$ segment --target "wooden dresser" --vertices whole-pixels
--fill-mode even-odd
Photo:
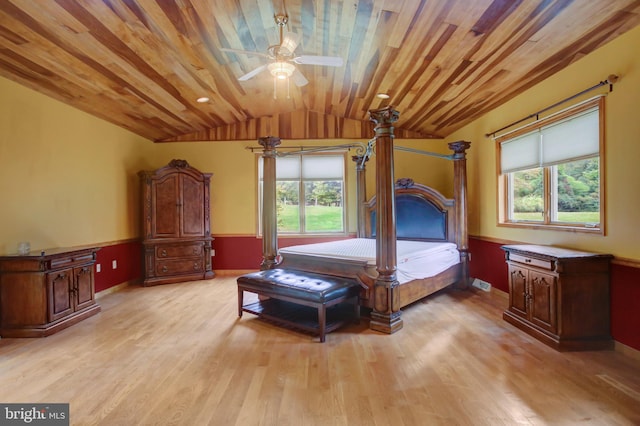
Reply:
[[[210,182],[211,174],[201,172],[192,167],[184,160],[172,160],[168,165],[154,171],[144,171],[139,173],[142,185],[143,216],[144,286],[213,278],[212,261],[212,238],[210,232]]]
[[[562,351],[610,349],[614,346],[610,333],[610,316],[609,275],[611,255],[585,252],[547,246],[531,245],[508,245],[501,248],[505,250],[509,274],[509,308],[503,315],[503,319],[552,347]]]
[[[0,337],[45,337],[72,325],[99,312],[101,307],[95,303],[94,265],[98,248],[75,249],[71,248],[59,248],[38,252],[34,252],[24,255],[0,256]]]

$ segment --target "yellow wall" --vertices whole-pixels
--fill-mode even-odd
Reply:
[[[144,152],[153,146],[150,141],[0,77],[0,194],[2,206],[0,210],[0,253],[16,253],[18,241],[29,241],[33,250],[90,244],[131,238],[139,233],[138,188],[136,173],[144,157]]]
[[[470,206],[469,223],[470,235],[539,244],[550,244],[604,253],[610,253],[623,258],[640,260],[640,227],[638,223],[640,203],[640,121],[640,28],[637,27],[522,94],[451,135],[448,140],[466,139],[473,142],[469,155],[469,202]],[[605,186],[606,236],[557,231],[518,229],[497,226],[496,163],[495,143],[483,134],[502,127],[596,84],[611,74],[619,75],[620,79],[606,99]],[[602,89],[590,93],[586,98],[608,90]]]
[[[236,141],[234,142],[203,142],[155,144],[147,159],[150,169],[164,165],[174,158],[186,159],[192,166],[202,171],[213,173],[211,184],[211,226],[213,235],[256,235],[258,209],[257,202],[256,159],[260,149],[254,154],[245,147],[260,147],[257,141]],[[396,153],[396,177],[411,177],[419,183],[429,184],[444,192],[453,191],[449,186],[451,178],[439,173],[438,162],[443,163],[447,171],[453,167],[446,161],[404,153]],[[351,160],[351,156],[356,154],[355,149],[348,152],[347,177],[348,232],[356,232],[356,201],[355,188],[356,176],[355,165]],[[332,146],[360,142],[351,140],[283,140],[278,150],[285,151],[284,147],[305,146]],[[446,144],[442,141],[406,141],[398,140],[396,144],[424,150],[442,150],[442,146],[447,149]],[[373,195],[375,188],[375,157],[367,165],[367,193],[369,197]],[[419,170],[418,174],[410,170]]]
[[[141,170],[153,170],[165,165],[173,158],[185,159],[198,170],[212,173],[211,200],[212,233],[216,235],[255,235],[257,220],[256,155],[244,148],[258,145],[257,141],[170,143],[157,144],[8,80],[0,78],[0,168],[0,194],[2,201],[0,212],[0,254],[15,253],[19,241],[30,241],[33,250],[110,242],[140,237],[140,193],[137,173]],[[397,151],[395,169],[397,177],[411,177],[419,183],[429,184],[451,197],[451,165],[446,161]],[[356,229],[355,165],[349,158],[357,153],[350,150],[347,171],[348,230],[353,233]],[[437,140],[397,140],[396,144],[413,148],[448,153],[445,142]],[[355,142],[348,140],[320,141],[283,140],[281,148],[287,146],[334,145]],[[368,163],[368,198],[375,192],[375,158]]]
[[[453,163],[445,159],[398,150],[394,150],[394,173],[395,179],[408,177],[419,183],[426,185],[438,190],[447,197],[453,197]],[[401,147],[447,155],[453,154],[444,140],[416,140],[394,139],[394,146]],[[375,190],[375,155],[370,161],[371,165],[369,169],[367,187],[368,197],[374,196]],[[402,111],[400,111],[399,126],[402,122]]]

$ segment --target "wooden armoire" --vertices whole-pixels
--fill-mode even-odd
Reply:
[[[174,159],[166,166],[154,171],[143,171],[139,173],[142,185],[143,209],[143,222],[144,286],[213,278],[212,259],[212,239],[210,229],[210,173],[203,173],[192,167],[184,160]]]

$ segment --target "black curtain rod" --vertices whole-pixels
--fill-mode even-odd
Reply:
[[[501,131],[509,128],[515,125],[534,117],[538,120],[538,116],[542,113],[554,108],[578,97],[588,92],[607,84],[609,85],[609,92],[613,91],[613,84],[618,80],[618,76],[613,74],[608,76],[607,80],[601,81],[597,84],[571,96],[560,101],[554,104],[507,125],[501,128],[484,135],[487,137],[495,136],[495,134]]]
[[[359,142],[354,143],[338,145],[319,145],[297,146],[279,146],[276,150],[294,150],[296,151],[291,153],[303,153],[308,152],[310,153],[325,150],[329,151],[334,150],[342,150],[346,149],[348,150],[356,148],[364,149],[364,145]],[[259,146],[246,146],[245,149],[252,152],[257,151],[263,151],[265,147]]]
[[[311,145],[307,146],[281,146],[277,148],[278,150],[285,149],[290,150],[294,149],[298,150],[313,149],[324,148],[327,146],[320,146]],[[247,146],[244,148],[253,152],[257,150],[261,151],[265,148],[261,146]]]

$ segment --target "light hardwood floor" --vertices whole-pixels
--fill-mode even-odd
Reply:
[[[481,291],[444,291],[404,310],[404,329],[390,336],[369,331],[366,320],[329,334],[323,345],[314,337],[264,323],[248,313],[238,320],[235,277],[222,277],[207,281],[175,284],[146,288],[131,286],[99,298],[103,312],[59,333],[42,339],[0,339],[0,402],[69,402],[71,425],[433,425],[569,425],[574,423],[601,425],[640,425],[640,360],[615,351],[558,353],[500,319],[507,300]]]

